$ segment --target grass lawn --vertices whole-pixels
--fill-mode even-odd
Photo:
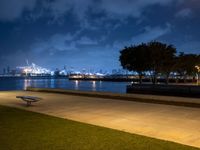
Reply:
[[[137,135],[101,127],[91,125],[63,119],[58,118],[37,113],[30,112],[18,109],[0,106],[0,150],[80,150],[118,150],[128,150],[126,149],[135,150],[194,150],[197,148],[194,148],[174,143],[160,140]]]

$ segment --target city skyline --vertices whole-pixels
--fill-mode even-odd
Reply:
[[[78,1],[62,0],[55,1],[47,0],[43,1],[33,0],[9,0],[0,0],[0,58],[1,62],[0,67],[1,71],[6,66],[14,67],[24,65],[27,59],[47,68],[61,68],[65,65],[74,67],[78,69],[85,68],[91,68],[97,70],[103,68],[106,70],[111,70],[115,68],[120,68],[119,57],[119,51],[125,47],[134,44],[156,40],[175,45],[178,52],[193,53],[200,53],[200,28],[199,30],[200,18],[199,14],[200,3],[196,0],[155,0],[151,1],[145,0],[106,0],[101,0],[97,1],[91,0]]]
[[[4,76],[20,76],[23,74],[49,74],[53,75],[56,73],[54,72],[59,72],[59,75],[77,74],[99,74],[103,75],[114,74],[133,74],[137,73],[133,71],[128,71],[122,68],[121,69],[113,68],[111,70],[107,70],[103,69],[96,70],[92,68],[82,68],[80,69],[72,67],[66,66],[61,67],[63,68],[55,68],[53,69],[45,68],[34,63],[29,63],[26,65],[22,66],[18,66],[14,68],[10,68],[10,66],[5,66],[0,74],[0,75]]]

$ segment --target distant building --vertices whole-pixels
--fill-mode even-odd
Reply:
[[[16,68],[16,73],[19,74],[27,76],[42,76],[51,75],[51,71],[45,68],[39,66],[33,63],[30,65],[19,67]]]

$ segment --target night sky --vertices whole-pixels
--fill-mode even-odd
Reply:
[[[26,60],[33,62],[39,65],[50,69],[59,68],[63,68],[64,64],[68,68],[73,67],[79,69],[83,68],[111,70],[110,69],[120,68],[120,64],[118,60],[119,56],[119,51],[125,46],[132,44],[138,44],[142,42],[148,42],[152,40],[157,40],[175,45],[178,51],[182,51],[188,53],[200,53],[200,0],[0,0],[0,73],[6,65],[12,67],[26,65]]]

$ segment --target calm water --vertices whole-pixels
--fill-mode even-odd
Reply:
[[[53,78],[43,79],[34,79],[16,78],[0,78],[0,90],[23,90],[27,88],[25,87],[32,86],[30,87],[49,88],[59,88],[76,90],[95,91],[113,92],[116,93],[125,93],[126,91],[126,85],[131,83],[125,82],[115,82],[95,81],[76,81],[78,80],[71,81],[67,79],[57,79]]]

